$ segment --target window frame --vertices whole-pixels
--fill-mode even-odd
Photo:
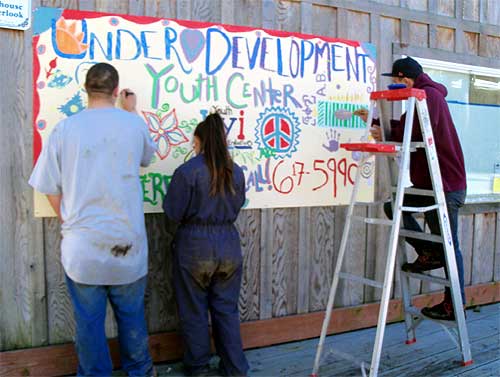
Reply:
[[[432,69],[465,74],[495,77],[500,79],[500,69],[491,68],[487,67],[458,63],[435,59],[423,58],[412,55],[411,57],[417,61],[422,65],[424,72],[428,69]],[[471,192],[467,192],[466,203],[467,204],[500,203],[500,193],[483,193],[475,194]],[[403,112],[405,109],[405,104],[401,103],[400,111]],[[407,55],[401,55],[402,58],[409,56]]]

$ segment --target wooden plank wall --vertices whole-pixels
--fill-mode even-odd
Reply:
[[[377,46],[379,71],[390,69],[394,53],[418,51],[423,54],[480,65],[499,67],[500,47],[500,10],[496,0],[336,0],[139,0],[117,1],[91,0],[33,0],[33,7],[42,6],[218,22],[370,41]],[[0,34],[0,118],[0,144],[3,157],[0,161],[0,261],[0,350],[4,350],[72,341],[74,327],[71,306],[66,292],[59,254],[59,223],[53,219],[33,219],[32,193],[27,184],[32,162],[31,125],[31,33],[1,29]],[[244,210],[236,223],[241,234],[244,253],[244,273],[240,302],[242,321],[263,319],[324,310],[344,223],[345,207],[318,207],[309,208]],[[146,215],[150,252],[150,274],[146,299],[148,327],[152,333],[176,329],[177,318],[171,283],[171,256],[161,215]],[[461,215],[460,234],[465,263],[467,285],[500,280],[500,213],[497,208],[491,211]],[[382,279],[387,233],[360,226],[354,230],[346,265],[352,272]],[[341,284],[337,306],[355,305],[379,299],[379,292],[354,284]],[[414,293],[430,292],[438,287],[413,284]],[[358,214],[383,215],[382,209],[360,208]],[[109,337],[117,334],[114,322],[111,316],[106,325]],[[379,197],[387,194],[387,187],[380,185],[376,189]],[[386,169],[379,169],[381,181],[388,182]],[[384,88],[388,81],[382,78],[378,84]]]

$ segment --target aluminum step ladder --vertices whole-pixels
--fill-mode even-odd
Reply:
[[[411,88],[401,89],[373,92],[370,96],[370,106],[367,122],[367,137],[373,118],[374,110],[378,101],[408,101],[407,112],[402,143],[345,143],[340,146],[346,150],[364,152],[363,157],[358,166],[362,166],[365,161],[374,155],[400,158],[397,185],[393,190],[395,194],[393,198],[393,220],[353,216],[353,210],[356,203],[361,173],[358,168],[348,210],[338,257],[335,268],[324,320],[311,376],[318,376],[327,331],[330,321],[339,279],[346,279],[382,289],[382,293],[375,339],[368,376],[375,377],[378,373],[395,267],[397,261],[401,283],[403,307],[407,337],[406,345],[416,342],[415,329],[422,320],[431,318],[424,317],[418,309],[411,304],[410,277],[450,286],[455,316],[455,321],[434,321],[442,325],[455,342],[462,355],[463,366],[470,365],[472,360],[460,289],[457,267],[438,160],[426,100],[425,91]],[[383,283],[341,271],[352,221],[361,221],[367,224],[386,226],[391,228]],[[401,270],[401,266],[407,260],[404,252],[397,253],[398,245],[403,246],[407,236],[443,243],[448,279],[439,278],[425,273],[409,273]],[[425,148],[433,190],[423,190],[405,187],[405,178],[409,172],[410,153],[417,148]],[[424,213],[433,210],[437,210],[442,235],[414,232],[400,228],[403,211]],[[434,197],[434,205],[423,207],[413,207],[403,206],[404,193]],[[411,137],[415,106],[417,113],[424,142],[412,142]],[[366,376],[365,363],[350,355],[337,351],[330,352],[360,365],[362,375]],[[380,119],[383,138],[382,116]]]

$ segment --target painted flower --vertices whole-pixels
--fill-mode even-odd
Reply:
[[[185,143],[189,141],[183,132],[179,127],[178,120],[175,109],[172,110],[164,116],[160,118],[157,114],[149,112],[143,111],[143,114],[147,122],[152,139],[157,145],[157,155],[162,160],[168,157],[173,146],[176,146]]]

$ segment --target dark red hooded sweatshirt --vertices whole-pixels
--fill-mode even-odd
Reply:
[[[452,192],[466,189],[466,177],[463,154],[458,136],[445,98],[448,93],[445,86],[435,82],[426,74],[422,73],[414,81],[414,88],[422,89],[426,92],[428,109],[440,167],[444,192]],[[432,188],[425,150],[419,147],[415,152],[411,152],[410,165],[410,175],[413,185],[417,188],[428,189]],[[406,113],[401,116],[399,121],[391,119],[391,141],[402,142]],[[417,112],[415,111],[412,133],[412,141],[422,141],[422,136],[418,119]]]

